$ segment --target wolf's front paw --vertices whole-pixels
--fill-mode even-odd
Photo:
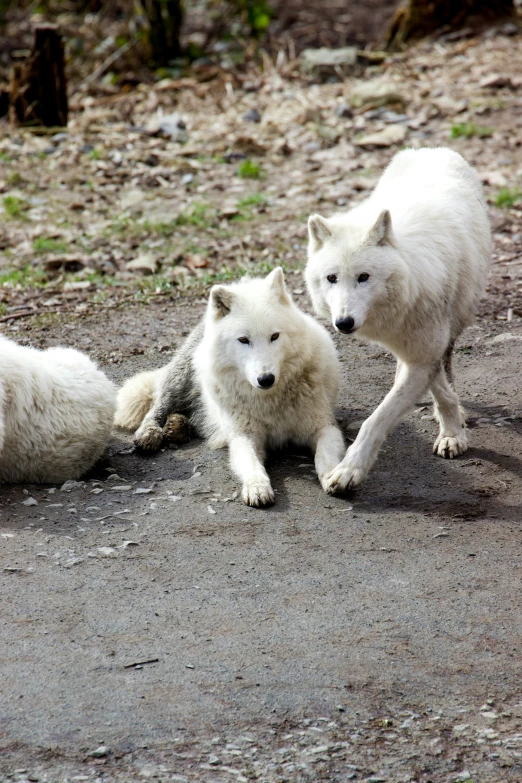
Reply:
[[[363,470],[362,467],[355,462],[343,461],[328,474],[321,479],[321,483],[325,492],[332,495],[346,490],[353,489],[361,484],[366,477],[367,471]]]
[[[137,448],[147,451],[156,451],[160,448],[163,438],[163,431],[157,424],[148,424],[144,427],[140,427],[134,437],[134,442]]]
[[[257,478],[245,481],[242,490],[242,498],[245,504],[255,507],[261,507],[273,504],[275,499],[273,491],[269,480],[264,478]]]
[[[466,431],[464,429],[454,437],[439,435],[433,447],[433,452],[439,456],[447,459],[451,459],[462,454],[467,450],[468,446]]]

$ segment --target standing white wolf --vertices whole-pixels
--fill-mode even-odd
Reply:
[[[456,338],[473,320],[486,281],[491,249],[490,229],[481,185],[470,167],[460,155],[447,148],[401,151],[394,157],[370,197],[347,213],[339,213],[327,220],[317,214],[309,218],[309,258],[306,274],[307,284],[316,312],[332,320],[336,330],[348,334],[356,333],[388,347],[398,359],[394,387],[364,424],[342,461],[326,480],[327,491],[334,492],[359,485],[366,477],[386,437],[418,399],[429,389],[434,399],[434,412],[441,428],[433,449],[439,456],[452,458],[467,450],[465,418],[452,384],[451,359]]]
[[[111,432],[116,400],[116,388],[86,355],[69,348],[52,348],[44,351],[22,346],[0,335],[0,482],[59,482],[80,477],[99,459],[106,447]]]
[[[336,425],[333,409],[337,399],[339,383],[339,365],[333,342],[324,328],[297,308],[286,291],[282,270],[278,268],[266,277],[212,288],[205,318],[189,336],[170,364],[159,370],[134,376],[120,389],[115,424],[128,429],[136,429],[135,444],[150,451],[159,448],[163,437],[163,427],[171,413],[186,413],[198,435],[209,438],[211,447],[218,448],[228,445],[232,469],[243,483],[242,496],[245,504],[262,507],[275,501],[271,483],[263,464],[267,449],[277,449],[290,442],[308,446],[315,451],[315,465],[321,484],[341,459],[345,449],[341,432]]]

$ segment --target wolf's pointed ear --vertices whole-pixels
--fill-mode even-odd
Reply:
[[[281,304],[290,304],[290,298],[286,290],[284,275],[283,271],[281,267],[277,267],[266,277],[266,281],[269,283],[270,287],[278,297]]]
[[[231,290],[225,286],[218,286],[220,285],[212,287],[210,297],[210,302],[216,318],[221,318],[229,314],[231,310],[233,299],[233,294]]]
[[[368,244],[383,246],[381,245],[391,244],[391,231],[392,227],[391,222],[391,215],[389,210],[383,210],[380,214],[376,222],[368,235]]]
[[[314,253],[322,247],[324,243],[331,235],[331,230],[327,220],[318,214],[314,214],[309,217],[308,224],[309,236],[311,244],[311,248]]]

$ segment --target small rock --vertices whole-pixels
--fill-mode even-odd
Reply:
[[[37,500],[32,497],[30,497],[23,501],[22,500],[22,505],[27,506],[37,506],[38,504]]]
[[[225,201],[221,207],[220,212],[220,216],[226,219],[229,219],[236,216],[239,212],[237,202],[233,201]]]
[[[186,123],[176,111],[174,113],[158,118],[154,126],[150,127],[153,133],[162,133],[165,135],[170,137],[173,141],[184,144],[188,141],[188,134],[186,130]]]
[[[400,94],[396,85],[385,80],[374,79],[368,82],[364,82],[354,89],[350,96],[351,105],[357,108],[373,108],[394,104],[399,104],[404,105],[406,102],[405,98]]]
[[[511,88],[514,86],[512,82],[510,77],[506,75],[494,73],[483,79],[478,85],[482,88],[500,88],[507,87]]]
[[[480,173],[480,178],[483,183],[488,184],[499,187],[505,187],[507,184],[507,179],[501,172],[497,170],[491,171],[485,171]]]
[[[111,753],[110,748],[104,745],[101,745],[96,749],[89,754],[92,758],[102,758],[106,757]]]
[[[111,491],[119,491],[121,492],[130,491],[133,489],[132,485],[118,485],[110,487]]]
[[[180,181],[183,186],[184,186],[188,185],[192,183],[194,179],[194,174],[190,173],[187,173],[182,176]]]
[[[267,148],[256,139],[249,136],[241,135],[235,139],[233,144],[234,152],[232,152],[233,158],[229,155],[224,157],[231,159],[239,159],[238,155],[242,154],[248,157],[255,156],[262,156],[266,154]]]
[[[149,494],[155,491],[151,488],[147,488],[139,487],[135,490],[134,494],[140,495],[141,494]]]
[[[522,341],[522,335],[517,335],[509,333],[501,333],[495,337],[490,341],[493,343],[500,343],[512,341]]]
[[[261,121],[261,116],[257,109],[253,108],[246,112],[243,116],[243,120],[258,123]]]
[[[390,125],[383,130],[372,134],[365,135],[354,142],[356,146],[367,147],[388,147],[397,144],[402,143],[405,139],[407,131],[403,125]]]
[[[85,280],[79,281],[65,281],[63,288],[64,291],[79,290],[84,290],[89,289],[92,285],[91,281]]]
[[[140,189],[136,188],[130,190],[121,197],[120,202],[121,207],[123,210],[132,208],[143,203],[146,195],[144,191]]]
[[[351,107],[348,103],[344,102],[336,106],[335,112],[336,116],[343,118],[349,118],[353,116],[353,111]]]
[[[211,766],[216,766],[222,764],[222,762],[220,758],[216,755],[212,753],[209,757],[208,762]]]
[[[155,274],[158,269],[158,263],[156,258],[150,253],[142,253],[135,259],[127,263],[125,267],[128,271],[135,272],[139,272],[143,274]]]
[[[68,480],[70,481],[66,481],[60,488],[60,491],[69,492],[76,489],[83,488],[83,483],[72,480]]]
[[[59,144],[69,138],[69,134],[65,132],[55,133],[51,138],[51,142],[55,144]]]
[[[444,95],[432,101],[434,105],[443,115],[454,115],[465,111],[468,106],[468,102],[463,99],[458,101]]]
[[[354,47],[344,47],[336,49],[331,49],[326,47],[322,47],[317,49],[306,49],[301,52],[300,59],[303,72],[311,76],[319,77],[323,79],[333,76],[339,76],[339,73],[344,74],[348,73],[352,71],[357,62],[357,49]]]

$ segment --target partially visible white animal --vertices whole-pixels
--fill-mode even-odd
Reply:
[[[307,284],[316,312],[332,320],[335,329],[346,334],[357,334],[388,347],[398,359],[394,387],[363,426],[341,462],[324,482],[331,493],[357,486],[365,479],[386,437],[418,399],[429,389],[434,397],[434,414],[441,427],[433,449],[439,456],[452,458],[467,451],[466,420],[453,387],[451,360],[455,342],[463,329],[472,323],[486,281],[491,249],[490,227],[481,185],[473,170],[459,154],[446,148],[401,151],[394,157],[370,197],[347,213],[338,213],[327,219],[315,214],[309,218],[309,258],[306,273]]]
[[[229,446],[232,469],[242,481],[242,496],[245,504],[262,507],[274,501],[274,495],[264,462],[267,450],[279,448],[290,442],[309,447],[315,452],[315,465],[321,484],[341,459],[345,449],[342,435],[335,422],[334,411],[339,387],[339,364],[333,342],[324,328],[297,308],[286,291],[282,269],[278,268],[265,277],[212,288],[205,317],[187,339],[170,364],[159,370],[134,376],[120,389],[115,425],[136,430],[135,443],[145,450],[159,449],[163,436],[163,427],[171,413],[187,413],[197,434],[209,438],[211,448]]]
[[[81,477],[99,458],[106,448],[111,431],[116,399],[116,388],[86,355],[69,348],[51,348],[45,351],[22,346],[0,335],[0,482],[54,483]]]

